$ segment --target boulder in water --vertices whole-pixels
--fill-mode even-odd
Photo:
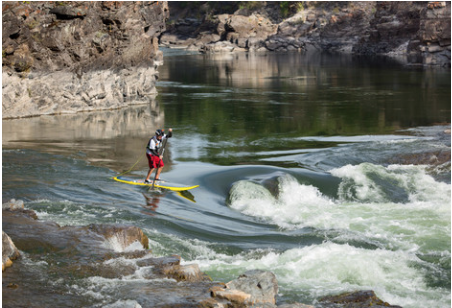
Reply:
[[[133,226],[127,226],[105,225],[93,225],[88,226],[89,230],[101,235],[105,237],[114,250],[120,251],[124,251],[135,242],[139,242],[145,249],[149,249],[149,240],[140,228]]]
[[[20,254],[18,250],[9,236],[3,231],[2,232],[2,270],[3,272],[6,268],[11,266],[13,262],[11,261],[17,259],[20,255]]]
[[[11,210],[23,210],[24,208],[24,203],[22,200],[18,200],[12,199],[10,201],[2,204],[2,209]]]
[[[333,303],[340,304],[347,308],[357,308],[372,307],[376,308],[383,307],[398,308],[402,308],[399,306],[390,305],[377,297],[374,291],[370,290],[365,290],[363,291],[350,292],[332,296],[328,296],[319,300],[322,302],[328,302]]]
[[[248,306],[258,304],[270,304],[275,305],[278,288],[277,280],[274,274],[268,271],[256,270],[248,271],[236,279],[229,282],[223,287],[217,286],[211,288],[211,296],[215,298],[224,299],[240,306]]]

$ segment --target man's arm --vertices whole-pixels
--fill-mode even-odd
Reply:
[[[172,136],[172,128],[169,128],[168,133],[165,137],[166,138],[171,138]]]

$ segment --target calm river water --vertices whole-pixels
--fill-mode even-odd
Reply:
[[[159,96],[147,105],[119,110],[3,121],[2,176],[2,202],[15,198],[24,200],[26,207],[36,210],[40,219],[54,221],[61,225],[86,225],[94,223],[123,223],[137,225],[149,236],[153,253],[159,256],[180,254],[184,264],[196,263],[216,281],[228,282],[249,269],[263,269],[275,272],[279,285],[278,303],[299,302],[315,305],[320,297],[347,291],[372,289],[384,301],[405,307],[451,307],[451,184],[450,161],[437,165],[412,165],[412,160],[431,151],[450,151],[450,134],[443,134],[450,127],[451,71],[407,68],[393,60],[345,56],[289,54],[249,54],[197,55],[165,50],[165,64],[160,67]],[[175,182],[201,185],[189,193],[153,192],[113,181],[110,177],[133,168],[127,175],[142,178],[146,175],[145,145],[156,129],[173,127],[174,135],[168,142],[162,178]],[[114,291],[125,283],[141,283],[127,276],[122,280],[95,279],[65,283],[64,277],[49,276],[49,288],[85,297],[91,306],[105,305],[128,299]],[[25,261],[41,279],[51,265],[43,255],[37,261],[32,252],[25,252]],[[32,274],[22,279],[37,279]]]

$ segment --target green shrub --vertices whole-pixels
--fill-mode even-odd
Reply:
[[[290,6],[291,2],[289,1],[281,1],[280,4],[280,9],[282,17],[284,17],[284,18],[288,16],[290,11]]]

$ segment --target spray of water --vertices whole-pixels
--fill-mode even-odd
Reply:
[[[245,268],[256,267],[271,270],[276,273],[283,291],[305,290],[307,299],[337,292],[371,288],[386,301],[408,307],[419,307],[420,302],[423,306],[450,307],[450,285],[438,285],[438,276],[450,281],[450,184],[439,182],[429,175],[425,166],[403,166],[399,165],[381,166],[364,163],[359,165],[349,165],[331,170],[332,175],[341,179],[336,201],[324,195],[314,186],[301,184],[293,177],[285,175],[278,179],[279,193],[274,197],[264,186],[248,181],[238,181],[232,186],[229,196],[230,207],[244,214],[276,224],[283,229],[294,229],[309,227],[325,234],[325,241],[322,245],[302,247],[281,252],[270,251],[265,255],[255,260],[244,258],[233,263],[213,261],[205,268],[209,271],[221,271],[225,268],[236,267]]]

